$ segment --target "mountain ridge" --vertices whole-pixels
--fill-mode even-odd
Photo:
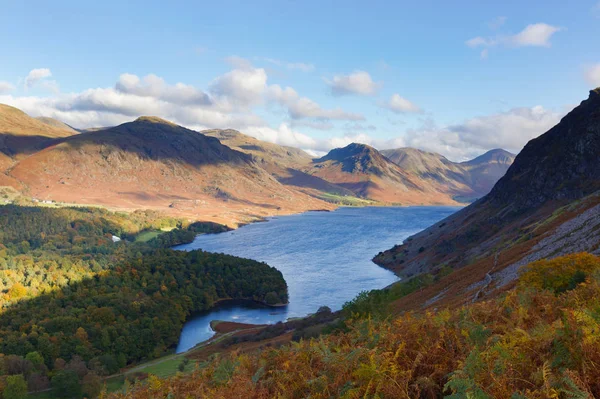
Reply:
[[[569,253],[573,250],[598,252],[600,248],[600,218],[596,215],[600,210],[600,165],[596,162],[600,150],[600,89],[590,91],[590,97],[569,113],[554,127],[542,135],[530,141],[516,158],[504,177],[499,180],[489,194],[469,206],[375,257],[374,261],[406,278],[423,273],[438,273],[443,266],[457,270],[455,279],[442,286],[437,285],[405,300],[398,306],[411,308],[419,302],[431,304],[431,299],[444,297],[446,301],[463,301],[471,295],[477,297],[490,295],[514,282],[523,264],[544,257],[551,257]]]

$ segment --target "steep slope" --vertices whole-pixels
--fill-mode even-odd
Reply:
[[[19,109],[6,105],[0,103],[0,152],[10,157],[15,157],[33,152],[38,149],[51,139],[71,136],[77,132],[66,127],[50,124],[31,117]]]
[[[332,150],[325,156],[316,160],[304,171],[308,173],[350,190],[361,197],[385,203],[414,205],[419,204],[453,204],[457,203],[448,194],[440,192],[432,185],[407,172],[385,157],[377,150],[367,145],[354,143],[345,147]]]
[[[309,154],[302,150],[297,148],[279,145],[259,140],[232,129],[213,129],[200,132],[204,135],[217,138],[222,143],[231,148],[250,154],[257,162],[261,163],[278,164],[287,167],[298,168],[306,165],[311,162],[312,158]]]
[[[80,133],[79,131],[68,125],[56,119],[48,117],[38,117],[34,119],[36,119],[41,122],[47,125],[58,128],[63,130],[68,131],[72,134],[76,134]]]
[[[295,188],[318,198],[327,198],[327,194],[338,196],[354,196],[353,192],[345,188],[338,186],[318,177],[301,171],[311,163],[312,157],[304,151],[297,148],[279,145],[259,140],[231,129],[224,130],[218,129],[213,129],[200,132],[201,133],[218,139],[224,144],[231,148],[251,155],[253,160],[270,173],[281,183]]]
[[[324,208],[326,204],[281,184],[253,161],[249,155],[233,150],[213,138],[154,117],[141,117],[135,121],[104,130],[80,134],[56,141],[49,147],[24,159],[12,168],[10,175],[26,184],[31,195],[38,198],[77,203],[99,204],[123,208],[155,208],[177,213],[200,215],[205,219],[230,223],[236,223],[274,214]]]
[[[78,133],[71,129],[67,129],[61,126],[50,125],[27,115],[27,114],[16,108],[4,104],[0,104],[0,186],[11,186],[18,189],[22,188],[21,183],[6,174],[7,170],[14,165],[15,162],[39,150],[49,143],[52,139],[65,137]]]
[[[501,149],[490,151],[468,162],[456,163],[449,160],[442,155],[411,148],[398,148],[400,149],[383,150],[381,153],[404,170],[417,176],[421,179],[428,181],[439,190],[448,193],[458,200],[469,202],[474,199],[480,198],[489,192],[497,180],[503,176],[514,159],[514,155]]]
[[[497,181],[506,174],[507,170],[514,161],[515,155],[502,149],[493,149],[474,159],[460,164],[467,172],[469,185],[474,192],[483,195],[489,193]]]
[[[590,97],[564,117],[558,125],[539,137],[530,141],[516,158],[504,177],[499,180],[489,194],[475,203],[407,240],[402,244],[377,256],[374,261],[405,277],[425,272],[435,273],[444,266],[462,269],[454,273],[450,284],[446,278],[443,286],[436,285],[406,300],[405,306],[415,306],[445,297],[463,300],[473,294],[476,298],[493,289],[502,288],[514,280],[520,267],[528,261],[579,251],[598,252],[600,245],[600,164],[598,160],[600,153],[600,88],[590,92]]]

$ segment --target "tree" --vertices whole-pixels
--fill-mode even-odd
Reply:
[[[29,361],[37,368],[44,364],[44,358],[37,352],[29,352],[25,357],[25,359]]]
[[[23,375],[19,374],[20,375],[11,375],[6,378],[6,386],[3,392],[3,399],[25,399],[27,396],[27,385]]]
[[[78,375],[75,371],[71,370],[64,370],[57,373],[52,379],[52,387],[56,396],[60,398],[80,398],[82,395],[82,389],[79,383]]]
[[[101,391],[103,387],[102,380],[96,373],[90,372],[83,378],[82,383],[82,391],[86,398],[97,398]]]

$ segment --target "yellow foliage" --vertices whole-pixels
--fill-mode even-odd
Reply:
[[[515,289],[494,300],[468,305],[462,308],[401,315],[395,320],[354,320],[349,323],[349,331],[305,341],[275,349],[270,348],[251,354],[224,356],[191,374],[163,380],[151,377],[146,385],[135,386],[129,392],[113,394],[117,399],[139,399],[151,397],[240,398],[256,399],[279,398],[432,398],[451,396],[457,398],[497,398],[526,397],[530,399],[600,397],[600,325],[600,282],[594,275],[597,259],[588,255],[579,255],[541,263],[541,268],[552,275],[551,281],[566,281],[562,276],[580,270],[590,275],[586,283],[557,296],[547,290]],[[545,288],[539,274],[539,263],[528,267],[526,287]],[[213,379],[215,371],[227,364],[240,364],[225,383]],[[559,270],[551,270],[550,264],[558,265]]]
[[[583,282],[586,277],[600,270],[600,257],[595,256],[588,253],[578,253],[551,259],[544,259],[533,262],[523,268],[519,281],[519,286],[540,289],[547,289],[557,293],[563,292],[574,288],[578,284]]]

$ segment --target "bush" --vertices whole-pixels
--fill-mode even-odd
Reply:
[[[545,289],[558,294],[576,288],[576,286],[585,281],[588,276],[600,270],[600,257],[587,253],[578,253],[559,257],[552,259],[544,259],[533,262],[524,267],[521,273],[519,285],[525,288]]]
[[[3,399],[25,399],[27,396],[27,385],[23,375],[19,374],[20,375],[12,375],[7,377],[5,383],[6,385],[3,392]]]

